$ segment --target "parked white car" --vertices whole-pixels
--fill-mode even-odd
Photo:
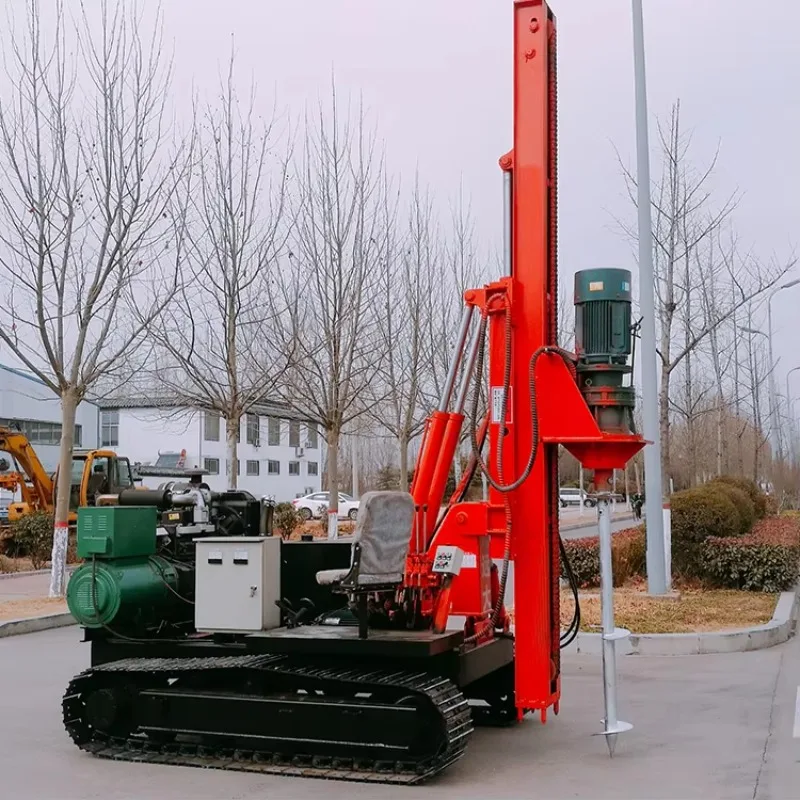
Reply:
[[[566,487],[559,488],[559,501],[562,508],[571,505],[580,505],[583,497],[583,503],[585,507],[594,507],[595,501],[578,488]]]
[[[292,503],[299,512],[303,519],[320,518],[320,506],[328,506],[330,494],[325,490],[324,492],[318,492],[294,499]],[[338,515],[340,519],[349,519],[353,521],[356,519],[360,503],[349,495],[339,492]]]

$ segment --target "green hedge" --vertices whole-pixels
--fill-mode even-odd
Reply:
[[[710,582],[721,587],[754,591],[775,592],[791,589],[797,582],[800,571],[800,525],[795,519],[771,517],[759,522],[750,534],[739,538],[709,538],[703,543],[704,576]]]
[[[281,502],[276,505],[273,514],[273,528],[279,531],[282,539],[288,540],[295,531],[303,524],[303,520],[299,512],[291,502]]]
[[[754,506],[755,515],[756,519],[762,519],[767,515],[768,507],[768,501],[767,497],[757,484],[753,481],[745,478],[730,476],[721,476],[715,479],[714,483],[724,483],[735,487],[747,494]]]
[[[710,537],[724,538],[739,535],[741,528],[741,518],[732,500],[718,487],[705,486],[679,492],[671,496],[672,563],[674,572],[683,577],[702,577],[703,565],[702,544]]]
[[[598,586],[600,582],[599,543],[598,537],[588,537],[579,539],[565,540],[564,545],[568,560],[578,586],[582,588],[588,588]],[[567,573],[562,557],[561,566],[561,575],[566,579]]]
[[[738,533],[744,535],[750,531],[756,519],[755,506],[750,496],[742,489],[729,483],[721,481],[714,481],[706,485],[709,489],[720,491],[728,497],[736,508],[740,521]]]
[[[616,532],[612,539],[612,564],[615,586],[621,586],[629,579],[635,576],[645,576],[646,548],[644,526]],[[599,540],[598,536],[564,541],[565,550],[579,587],[588,588],[600,586]],[[561,575],[566,578],[566,572],[562,562]]]
[[[50,558],[53,544],[54,519],[52,514],[44,511],[35,511],[28,513],[10,524],[11,533],[8,546],[8,554],[14,557],[29,557],[35,570],[42,568]]]

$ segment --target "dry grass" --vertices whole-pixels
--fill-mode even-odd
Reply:
[[[27,557],[17,558],[13,558],[9,556],[0,554],[0,573],[10,573],[32,571],[33,567],[31,560]]]
[[[0,602],[0,620],[5,621],[15,619],[20,619],[67,612],[67,605],[65,600],[61,598],[47,598],[37,597],[32,598],[19,599]]]
[[[770,620],[775,608],[778,595],[774,594],[728,590],[703,590],[695,588],[680,589],[680,599],[658,599],[649,597],[643,587],[627,587],[614,590],[615,623],[636,633],[679,633],[731,629],[763,624]],[[590,591],[580,593],[581,631],[597,632],[601,625],[600,592]],[[561,593],[561,623],[565,628],[573,617],[574,603],[570,593]]]

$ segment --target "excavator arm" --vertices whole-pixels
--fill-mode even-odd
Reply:
[[[20,487],[23,497],[23,501],[27,503],[31,510],[51,510],[53,505],[54,489],[53,482],[41,463],[32,446],[24,434],[6,427],[0,426],[0,451],[6,452],[13,458],[22,474],[25,485]]]

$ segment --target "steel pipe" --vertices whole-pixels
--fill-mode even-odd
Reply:
[[[598,496],[597,506],[600,556],[602,635],[602,661],[603,669],[605,714],[603,735],[605,735],[609,753],[613,758],[618,734],[632,729],[633,725],[618,719],[617,698],[616,641],[626,638],[630,635],[629,631],[615,626],[613,600],[613,575],[611,537],[611,507],[607,493]]]
[[[504,276],[511,276],[512,263],[512,173],[504,170],[503,175],[503,272]]]
[[[440,400],[438,410],[446,412],[448,408],[454,387],[456,377],[463,353],[469,330],[471,320],[474,309],[472,306],[466,306],[462,315],[461,325],[453,359],[450,366]]]
[[[456,414],[462,414],[468,396],[471,380],[481,341],[480,331],[476,329],[472,340],[470,346],[466,361],[461,384],[457,398],[455,409]]]

